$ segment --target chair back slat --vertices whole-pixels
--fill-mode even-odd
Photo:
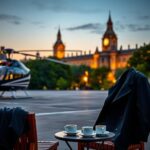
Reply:
[[[110,141],[106,141],[105,143],[104,141],[104,144],[93,142],[88,145],[90,149],[91,148],[95,150],[99,150],[100,148],[100,147],[104,150],[115,150],[115,148],[114,144]],[[140,142],[139,144],[131,144],[128,148],[128,150],[144,150],[144,142]],[[87,147],[86,143],[78,143],[78,150],[84,150],[85,147]]]
[[[56,141],[48,141],[38,142],[37,138],[37,134],[36,123],[35,114],[33,113],[29,113],[27,117],[27,121],[29,126],[29,130],[18,139],[15,145],[13,150],[45,150],[43,149],[48,150],[57,150],[58,144],[60,144]]]
[[[27,121],[29,126],[29,130],[24,134],[20,137],[19,138],[16,143],[14,147],[14,150],[38,150],[37,145],[37,132],[36,125],[35,114],[33,113],[29,113],[27,116]]]

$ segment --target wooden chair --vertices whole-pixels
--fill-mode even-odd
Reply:
[[[28,125],[29,123],[29,128],[28,132],[22,135],[17,141],[15,145],[13,150],[57,150],[58,144],[60,144],[56,141],[44,141],[38,142],[37,138],[37,134],[36,123],[35,114],[33,113],[29,113],[27,117]]]
[[[128,147],[128,150],[144,150],[144,143],[142,142],[138,144],[133,144]],[[105,143],[104,141],[104,145],[102,145],[101,146],[103,146],[103,149],[104,150],[115,150],[115,148],[114,144],[110,141],[106,141]],[[93,142],[89,144],[89,146],[91,149],[98,150],[99,149],[100,145],[102,143],[97,143]],[[78,143],[78,150],[84,150],[84,149],[86,146],[86,144],[84,143]]]
[[[89,145],[89,148],[93,149],[98,150],[100,146],[103,146],[102,148],[104,149],[102,150],[114,150],[114,144],[111,142],[107,141],[106,143],[105,141],[103,145],[101,143],[97,143],[93,142],[89,143],[88,147]],[[86,146],[86,144],[84,143],[78,143],[78,150],[84,150],[84,149]]]

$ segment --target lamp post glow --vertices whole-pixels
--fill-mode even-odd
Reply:
[[[87,87],[89,75],[88,77],[89,74],[88,71],[85,71],[82,79],[83,79],[83,83],[84,81],[85,89]]]
[[[86,84],[88,81],[88,77],[87,76],[83,76],[83,80]]]

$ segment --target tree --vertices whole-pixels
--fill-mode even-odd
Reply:
[[[67,80],[67,83],[65,88],[69,88],[71,84],[71,73],[70,66],[62,65],[63,64],[58,64],[44,60],[30,60],[26,62],[25,65],[27,65],[28,69],[29,67],[31,71],[31,79],[29,87],[31,89],[56,89],[56,87],[58,86],[57,79],[58,81],[61,76],[64,80]]]
[[[73,66],[71,67],[72,75],[72,89],[78,88],[83,89],[85,88],[85,84],[83,80],[83,76],[85,75],[85,72],[88,72],[89,75],[91,71],[91,68],[87,66],[83,65],[79,65],[81,66]]]
[[[103,83],[106,83],[107,76],[109,72],[109,69],[105,67],[100,67],[102,68],[93,69],[91,73],[91,79],[90,77],[91,87],[96,90],[98,89],[105,88],[107,87],[105,86],[106,87],[102,86],[105,84]]]
[[[115,78],[118,79],[126,69],[127,68],[118,68],[115,73]]]
[[[56,85],[57,87],[55,88],[62,90],[64,90],[68,88],[68,84],[67,80],[63,79],[65,78],[60,77],[57,81]]]
[[[128,62],[129,66],[135,67],[136,69],[142,72],[146,75],[150,77],[150,44],[146,44],[148,45],[145,45],[141,47],[134,52],[132,56],[129,60]]]

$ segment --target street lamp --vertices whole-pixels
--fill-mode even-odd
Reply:
[[[87,75],[89,75],[88,71],[85,71],[83,77],[83,81],[85,85],[85,89],[87,86],[89,76]]]
[[[85,76],[83,76],[83,80],[86,84],[88,81],[88,76],[83,75]]]

